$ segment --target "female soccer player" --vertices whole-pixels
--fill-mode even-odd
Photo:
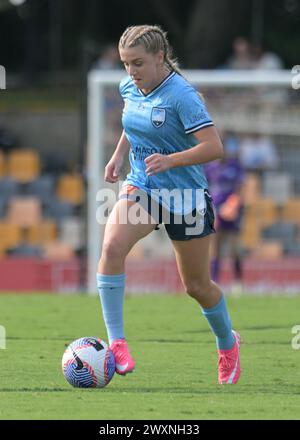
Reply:
[[[165,32],[158,26],[141,25],[127,28],[119,40],[119,53],[128,75],[120,84],[120,92],[124,102],[122,121],[124,129],[114,153],[105,169],[105,181],[112,183],[117,182],[125,156],[129,153],[131,168],[118,199],[110,215],[105,230],[101,256],[98,267],[97,281],[104,319],[111,348],[115,356],[117,373],[123,375],[133,371],[135,366],[124,335],[123,310],[125,283],[124,265],[126,257],[134,244],[157,228],[158,224],[163,222],[174,247],[179,273],[186,292],[198,302],[216,338],[219,357],[219,384],[236,383],[240,375],[239,347],[241,338],[232,328],[224,297],[219,287],[211,280],[209,266],[209,248],[214,226],[213,207],[202,165],[223,156],[223,147],[218,134],[199,94],[182,76],[175,61],[171,57],[171,50]],[[133,215],[137,207],[144,212],[143,221],[137,222]]]

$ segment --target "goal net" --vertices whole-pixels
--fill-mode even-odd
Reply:
[[[290,71],[195,71],[183,71],[183,75],[205,96],[207,107],[221,136],[234,136],[239,145],[240,156],[246,171],[244,187],[245,211],[240,238],[244,260],[243,282],[245,291],[300,291],[300,275],[299,271],[300,253],[299,231],[300,221],[300,93]],[[88,146],[87,169],[88,191],[88,293],[96,293],[96,273],[107,215],[116,201],[121,184],[109,184],[104,181],[104,169],[116,146],[121,133],[121,116],[123,104],[118,87],[120,81],[126,74],[122,71],[108,71],[92,70],[88,77]],[[182,288],[176,267],[172,246],[163,227],[138,242],[129,254],[126,267],[127,279],[127,291],[133,293],[158,292],[181,292]],[[221,282],[226,287],[231,285],[233,278],[232,264],[225,244],[223,252],[224,256],[221,271]],[[129,169],[128,162],[122,173],[123,181]]]

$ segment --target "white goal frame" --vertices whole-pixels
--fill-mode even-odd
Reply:
[[[96,196],[98,191],[103,187],[104,179],[105,158],[104,155],[104,133],[105,129],[104,124],[104,88],[108,85],[113,85],[117,86],[126,73],[122,70],[118,71],[92,70],[88,76],[88,116],[87,125],[88,129],[87,140],[87,181],[88,185],[87,196],[87,285],[87,292],[92,295],[97,293],[96,280],[97,263],[100,257],[101,247],[103,236],[103,227],[101,228],[96,219]],[[186,70],[182,72],[186,79],[195,85],[219,87],[228,87],[283,86],[292,88],[292,71],[288,70],[268,71],[243,71],[221,70]]]

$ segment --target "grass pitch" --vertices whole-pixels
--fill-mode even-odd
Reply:
[[[241,354],[242,375],[238,384],[233,386],[221,386],[217,384],[217,358],[214,338],[197,304],[190,298],[182,296],[159,296],[127,297],[125,302],[126,332],[131,351],[136,361],[136,369],[134,373],[125,377],[115,376],[105,389],[74,389],[66,382],[61,371],[61,359],[66,345],[75,339],[85,336],[99,336],[107,340],[98,298],[93,298],[82,295],[70,296],[42,295],[0,295],[0,324],[6,328],[6,349],[0,349],[0,419],[70,419],[125,420],[244,419],[300,419],[300,350],[291,349],[292,327],[300,324],[300,297],[255,297],[245,296],[227,299],[234,328],[240,331],[242,339]]]

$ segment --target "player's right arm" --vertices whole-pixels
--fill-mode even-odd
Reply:
[[[120,172],[123,165],[125,156],[127,155],[130,149],[130,145],[126,137],[124,130],[123,130],[115,151],[113,155],[108,163],[105,168],[105,173],[104,177],[105,181],[110,183],[114,183],[119,180]]]

